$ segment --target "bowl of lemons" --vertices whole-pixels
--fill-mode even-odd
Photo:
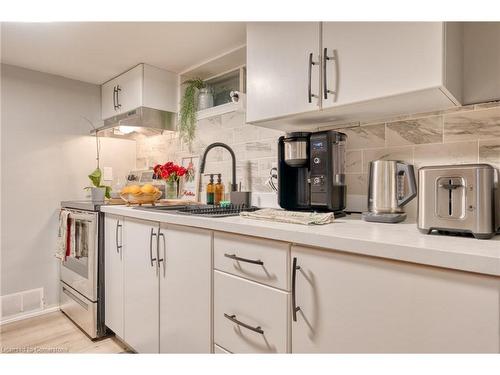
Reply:
[[[135,204],[141,205],[144,204],[150,204],[154,205],[157,200],[161,197],[161,191],[156,187],[150,184],[146,184],[142,186],[136,185],[128,185],[123,188],[120,193],[120,197],[128,204],[126,205]]]

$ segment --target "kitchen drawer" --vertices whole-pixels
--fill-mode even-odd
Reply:
[[[214,354],[231,354],[230,352],[221,347],[217,345],[214,345]]]
[[[214,343],[233,353],[288,353],[288,308],[289,293],[272,288],[214,270]],[[236,321],[241,322],[240,326]]]
[[[214,235],[214,268],[223,271],[281,289],[289,290],[289,278],[288,274],[289,252],[290,245],[286,243],[246,236],[228,234],[217,232]],[[233,259],[228,256],[238,257],[239,259]],[[255,264],[256,261],[262,262],[262,264]]]
[[[92,302],[62,282],[60,282],[60,309],[75,322],[80,326],[82,330],[88,334],[91,338],[95,338],[97,335],[96,329],[97,313],[97,303]]]

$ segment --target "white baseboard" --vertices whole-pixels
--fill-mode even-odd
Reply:
[[[60,310],[60,306],[58,305],[54,305],[56,306],[52,306],[39,310],[35,311],[31,311],[27,313],[18,314],[10,317],[6,319],[0,319],[0,326],[6,324],[22,320],[39,316],[50,313],[55,312]]]

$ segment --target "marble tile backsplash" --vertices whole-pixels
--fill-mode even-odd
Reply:
[[[152,137],[144,137],[137,140],[137,168],[149,168],[158,163],[163,163],[169,160],[180,162],[182,157],[192,155],[201,155],[206,147],[213,142],[224,142],[234,149],[237,160],[236,167],[237,183],[241,183],[243,190],[250,190],[256,192],[268,192],[269,190],[265,185],[270,169],[277,165],[277,141],[282,132],[245,124],[245,114],[240,112],[234,112],[198,121],[196,135],[191,150],[178,138],[178,134],[169,134]],[[222,148],[217,148],[210,151],[207,160],[205,173],[220,173],[227,190],[231,177],[231,161],[230,154]],[[202,188],[208,183],[207,177],[203,177]]]
[[[352,196],[362,197],[361,201],[366,201],[368,186],[368,170],[370,161],[378,159],[395,159],[414,164],[416,169],[425,165],[458,164],[482,162],[491,164],[500,169],[500,101],[460,107],[438,112],[400,116],[396,119],[352,127],[340,128],[348,137],[346,147],[346,168],[348,191],[348,207],[359,207],[352,203]],[[270,168],[277,165],[277,139],[283,132],[245,124],[245,113],[231,113],[198,121],[196,137],[191,151],[179,139],[177,134],[171,134],[139,139],[137,143],[137,168],[145,168],[170,160],[180,161],[183,156],[200,155],[208,144],[218,141],[228,143],[234,150],[237,157],[237,182],[241,182],[243,188],[258,192],[270,191],[264,184],[268,177]],[[208,156],[206,173],[223,173],[223,181],[227,187],[231,174],[230,154],[222,149],[214,149]],[[407,206],[406,212],[412,217],[416,217],[416,199]],[[207,182],[203,179],[202,187]]]
[[[353,128],[339,129],[348,135],[346,147],[346,167],[348,190],[348,206],[359,208],[359,196],[366,197],[368,189],[368,174],[370,161],[378,159],[393,160],[401,160],[415,165],[415,169],[425,166],[432,165],[478,163],[488,163],[500,169],[500,101],[451,109],[446,111],[423,114],[410,115],[405,118],[371,124],[363,124]],[[416,200],[407,206],[406,210],[409,216],[416,217]]]

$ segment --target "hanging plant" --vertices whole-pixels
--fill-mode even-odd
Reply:
[[[96,128],[90,120],[84,117],[84,118],[90,125],[95,132],[96,150],[96,169],[89,174],[88,177],[91,182],[93,186],[89,186],[84,188],[86,190],[98,189],[103,190],[105,198],[110,198],[111,188],[110,186],[102,185],[101,182],[102,176],[102,172],[100,168],[100,152],[101,146],[100,142],[99,135]]]
[[[179,125],[180,136],[182,140],[186,142],[190,147],[195,137],[196,127],[197,97],[197,91],[207,86],[201,78],[194,78],[183,82],[183,85],[187,85],[183,96],[181,102]]]

